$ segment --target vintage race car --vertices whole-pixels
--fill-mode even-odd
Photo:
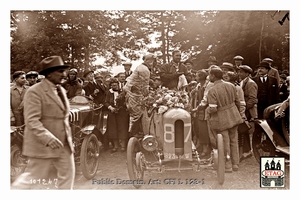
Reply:
[[[73,141],[75,149],[75,164],[77,172],[82,172],[85,178],[92,179],[96,175],[99,163],[98,161],[100,152],[99,140],[101,139],[101,135],[105,130],[106,126],[102,126],[102,123],[107,119],[107,115],[103,115],[101,108],[101,106],[95,106],[92,101],[87,98],[83,96],[76,96],[70,100],[70,115],[69,120],[72,131],[73,137]]]
[[[223,138],[221,134],[217,134],[217,149],[213,151],[212,157],[207,159],[201,159],[195,146],[192,141],[191,128],[191,114],[182,108],[171,108],[163,114],[159,114],[155,111],[153,111],[149,114],[145,112],[142,120],[143,124],[144,138],[130,137],[127,148],[127,165],[129,177],[136,189],[144,185],[139,183],[144,180],[144,171],[154,171],[162,173],[167,170],[178,170],[176,171],[190,170],[199,171],[201,167],[208,168],[213,168],[217,169],[217,176],[219,184],[223,184],[225,174],[225,158]]]

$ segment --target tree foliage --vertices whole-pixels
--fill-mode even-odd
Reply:
[[[128,10],[84,11],[52,11],[11,11],[11,71],[22,69],[26,71],[33,70],[39,71],[37,64],[44,58],[53,55],[60,55],[64,61],[82,71],[89,68],[95,68],[94,61],[99,57],[105,58],[104,65],[109,66],[120,65],[123,61],[140,59],[141,52],[150,51],[158,54],[162,64],[170,61],[172,49],[180,49],[183,53],[183,59],[192,58],[196,69],[206,68],[206,59],[211,55],[216,56],[220,64],[224,62],[233,62],[234,55],[240,55],[245,58],[244,63],[254,68],[263,57],[271,57],[279,69],[289,69],[289,23],[287,19],[282,26],[277,22],[289,11],[208,11],[191,10],[187,11],[175,10],[154,10],[132,11]],[[153,48],[153,42],[157,43]]]

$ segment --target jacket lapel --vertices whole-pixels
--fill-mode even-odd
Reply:
[[[55,94],[50,85],[45,81],[44,80],[41,84],[43,83],[43,87],[46,94],[49,98],[50,99],[54,101],[62,110],[65,110],[63,103],[57,98],[59,98],[57,94]]]

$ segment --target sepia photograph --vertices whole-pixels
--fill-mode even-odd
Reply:
[[[168,6],[133,9],[129,6],[110,6],[102,10],[97,6],[91,8],[43,7],[25,5],[5,10],[9,20],[9,53],[7,57],[9,68],[10,137],[5,141],[10,140],[8,159],[10,176],[8,190],[12,194],[30,190],[46,191],[69,190],[80,191],[85,190],[114,192],[123,199],[122,192],[147,192],[142,196],[155,195],[149,191],[184,191],[185,196],[199,190],[207,195],[211,191],[237,191],[240,196],[242,191],[270,191],[283,192],[278,196],[287,196],[293,188],[291,179],[293,170],[290,166],[290,81],[291,70],[291,23],[296,17],[290,6],[270,6],[232,9],[213,5],[208,8],[197,6],[180,7]],[[297,156],[293,156],[293,165]]]

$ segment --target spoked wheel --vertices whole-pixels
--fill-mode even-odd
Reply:
[[[127,148],[127,164],[128,172],[130,180],[140,182],[138,181],[143,181],[144,173],[144,171],[142,165],[141,156],[142,158],[142,153],[140,148],[138,139],[134,137],[131,137],[129,140]],[[141,186],[141,184],[134,184],[132,185],[136,188],[140,188]]]
[[[254,134],[253,132],[252,145],[253,153],[258,163],[259,162],[260,164],[260,157],[265,156],[275,156],[275,148],[272,143],[270,139],[268,138],[266,134],[263,130],[262,128],[256,128]]]
[[[217,168],[217,172],[218,182],[219,184],[223,184],[224,183],[225,175],[225,157],[224,142],[222,134],[217,134],[217,158],[218,156],[217,161],[218,159]]]
[[[83,174],[86,179],[92,179],[96,174],[98,168],[99,162],[98,163],[99,153],[99,148],[98,141],[97,137],[93,134],[88,134],[84,139],[81,147],[80,158],[80,167]]]
[[[11,181],[13,182],[19,175],[23,173],[26,167],[27,160],[22,156],[22,152],[20,148],[16,145],[12,145],[14,146],[11,146],[11,169],[10,173]]]

